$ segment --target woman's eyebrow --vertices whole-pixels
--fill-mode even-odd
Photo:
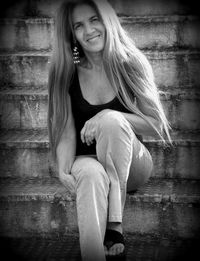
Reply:
[[[98,15],[92,15],[92,16],[87,18],[87,20],[90,20],[97,17],[98,19]],[[73,23],[73,26],[78,25],[76,24],[80,24],[84,21],[77,21]]]
[[[98,15],[94,15],[89,18],[89,19],[96,18],[97,17],[98,19]]]

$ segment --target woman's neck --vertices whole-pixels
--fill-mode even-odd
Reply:
[[[92,70],[98,71],[102,71],[103,65],[102,53],[98,53],[100,52],[96,53],[85,53],[85,57],[82,63],[82,67]]]

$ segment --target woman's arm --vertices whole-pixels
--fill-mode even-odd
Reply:
[[[135,114],[129,113],[122,113],[124,116],[130,123],[134,130],[136,134],[141,135],[157,137],[158,135],[157,133],[151,125],[141,117]],[[160,130],[161,126],[157,120],[151,116],[151,111],[148,110],[150,109],[146,107],[144,103],[143,105],[140,101],[137,101],[137,105],[141,112],[143,112],[154,125],[158,129]]]
[[[76,146],[76,134],[73,116],[72,114],[71,101],[70,96],[68,96],[68,101],[67,99],[68,105],[68,118],[67,123],[59,143],[56,150],[58,163],[58,168],[59,174],[65,172],[63,173],[69,174],[75,158]]]

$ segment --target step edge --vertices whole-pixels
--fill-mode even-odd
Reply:
[[[40,100],[44,100],[48,99],[48,90],[37,90],[39,89],[34,90],[30,89],[30,91],[24,88],[20,90],[14,89],[15,90],[8,89],[10,90],[1,90],[0,88],[0,99],[17,100],[27,99],[31,100],[35,100],[39,99]],[[200,99],[200,89],[194,88],[182,89],[178,89],[174,90],[175,89],[171,88],[172,90],[168,90],[162,91],[164,90],[159,90],[161,99],[166,101],[168,100],[172,101],[172,99],[176,99],[177,102],[180,99],[192,100],[196,99]]]
[[[160,48],[152,48],[152,50],[148,49],[149,48],[141,49],[140,49],[142,52],[148,56],[157,56],[158,58],[161,57],[164,59],[166,57],[184,56],[190,56],[194,55],[199,56],[200,54],[200,48],[176,48],[178,47],[166,48],[162,47]],[[46,49],[44,50],[40,50],[20,51],[16,51],[11,52],[7,51],[1,51],[0,54],[0,59],[11,57],[49,57],[50,59],[52,52],[52,50]]]
[[[200,195],[194,195],[193,192],[183,194],[179,194],[171,191],[174,187],[178,181],[184,188],[186,185],[185,180],[171,179],[151,178],[149,184],[148,182],[143,186],[143,190],[137,192],[133,194],[127,192],[127,203],[135,202],[148,203],[164,203],[171,204],[169,203],[182,204],[200,204]],[[51,191],[47,191],[43,194],[45,187],[44,180],[43,182],[43,186],[39,183],[42,181],[35,181],[33,185],[28,179],[25,179],[27,188],[31,186],[34,191],[34,185],[37,192],[29,192],[22,193],[21,188],[22,190],[23,185],[15,185],[14,192],[9,192],[8,190],[0,191],[0,201],[3,202],[7,201],[11,202],[37,201],[43,201],[51,203],[57,203],[61,204],[65,202],[75,202],[75,196],[72,196],[57,179],[56,185],[52,182],[51,189],[49,181],[47,187]],[[168,188],[168,192],[162,193],[145,193],[145,186],[152,187],[156,185],[159,186],[159,184],[164,185],[164,187]],[[7,178],[3,185],[6,190],[6,186],[12,186],[11,179]],[[195,182],[190,180],[187,184],[189,186]],[[200,180],[194,180],[200,186]],[[13,181],[14,182],[21,179],[18,178]],[[41,190],[38,193],[38,185]],[[54,191],[52,191],[53,187],[55,187]],[[4,179],[0,179],[1,182]],[[53,179],[56,180],[56,178]]]
[[[121,23],[125,22],[144,23],[151,22],[155,23],[164,22],[168,23],[169,22],[181,22],[194,21],[198,20],[199,22],[199,16],[190,14],[179,14],[181,15],[176,14],[166,15],[168,14],[162,15],[138,15],[134,16],[128,15],[118,14],[118,17]],[[29,18],[23,17],[25,18],[19,17],[20,18],[15,17],[17,18],[0,18],[0,25],[14,24],[14,25],[21,22],[21,23],[30,24],[41,24],[45,23],[50,24],[54,24],[54,22],[55,18],[51,17],[27,17]]]

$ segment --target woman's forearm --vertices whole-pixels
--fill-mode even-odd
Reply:
[[[150,124],[141,117],[135,114],[129,113],[122,113],[124,116],[129,122],[133,128],[136,134],[141,135],[150,136],[154,136],[152,137],[158,136],[157,132],[154,129]],[[149,120],[159,129],[160,127],[157,121],[153,118],[149,116]]]
[[[59,173],[63,173],[70,174],[72,165],[73,165],[75,159],[76,149],[76,132],[73,115],[72,112],[71,103],[71,99],[69,95],[68,96],[68,118],[67,123],[63,132],[60,140],[56,150],[58,166]]]
[[[61,138],[61,139],[57,147],[56,153],[57,152],[58,170],[60,172],[64,172],[68,174],[71,172],[71,168],[75,159],[76,147],[76,139],[75,135],[72,135],[67,137]]]

